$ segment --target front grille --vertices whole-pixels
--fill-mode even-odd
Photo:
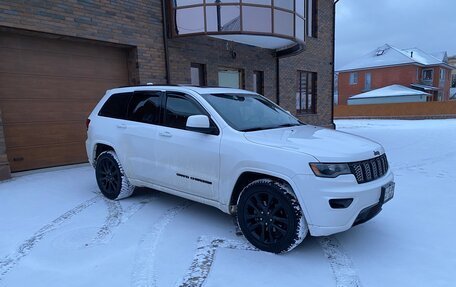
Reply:
[[[356,178],[358,183],[365,183],[373,181],[381,177],[387,173],[388,169],[388,162],[385,154],[381,155],[381,156],[371,159],[359,162],[348,163],[352,173]]]

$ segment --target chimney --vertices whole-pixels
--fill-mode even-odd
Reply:
[[[413,51],[411,51],[411,58],[413,58]]]

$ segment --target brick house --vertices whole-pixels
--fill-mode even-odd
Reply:
[[[334,2],[330,0],[296,0],[268,2],[211,1],[195,0],[190,2],[179,0],[97,1],[84,0],[64,1],[50,0],[46,1],[1,1],[0,10],[0,123],[0,178],[7,178],[10,172],[85,162],[85,119],[106,89],[118,86],[152,83],[189,84],[216,86],[232,86],[257,91],[290,111],[306,122],[333,128],[332,105],[332,93],[333,56]]]
[[[408,49],[399,49],[387,44],[384,45],[344,66],[338,70],[338,103],[341,105],[346,105],[349,98],[355,96],[374,90],[393,85],[400,85],[406,88],[411,88],[433,95],[426,98],[430,101],[448,101],[450,94],[451,67],[448,63],[448,58],[445,52],[436,53],[430,54],[416,48]]]

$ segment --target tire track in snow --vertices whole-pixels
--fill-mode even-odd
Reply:
[[[156,197],[152,197],[140,201],[140,202],[132,204],[132,205],[125,209],[122,206],[119,201],[115,201],[103,198],[107,208],[108,213],[105,220],[103,224],[98,231],[96,235],[89,244],[86,244],[86,246],[103,244],[107,244],[111,240],[114,233],[119,227],[122,224],[128,221],[129,219],[146,205],[152,201]]]
[[[69,220],[73,217],[94,204],[102,198],[100,196],[96,196],[82,203],[53,220],[52,222],[42,227],[29,238],[22,243],[12,254],[6,256],[0,260],[0,283],[10,270],[23,258],[28,255],[35,246],[39,242],[49,233],[54,230],[61,225]]]
[[[353,263],[349,256],[345,252],[341,244],[335,237],[331,236],[332,237],[318,237],[317,240],[324,252],[325,256],[329,261],[332,270],[335,277],[337,287],[360,287],[362,286]]]
[[[261,251],[247,242],[207,237],[203,236],[198,239],[197,251],[191,264],[188,271],[181,282],[176,285],[179,287],[199,287],[203,286],[209,274],[211,268],[214,261],[216,250],[220,248],[254,251]],[[317,239],[324,252],[326,258],[329,260],[331,268],[335,278],[337,287],[362,287],[361,283],[355,269],[352,261],[344,251],[338,240],[334,237],[323,237]]]
[[[188,271],[181,282],[176,285],[180,287],[199,287],[203,285],[208,276],[213,263],[216,251],[219,248],[235,249],[239,250],[258,251],[259,250],[247,242],[235,240],[231,240],[201,236],[198,240],[197,251]]]
[[[121,205],[119,201],[110,200],[110,199],[103,197],[103,200],[106,206],[107,210],[107,214],[105,220],[103,224],[99,229],[97,233],[90,243],[85,246],[107,243],[109,240],[114,228],[121,224],[121,218],[123,214],[123,210]]]
[[[157,220],[149,232],[145,233],[140,241],[136,252],[131,281],[131,286],[156,286],[157,279],[154,271],[155,269],[155,258],[158,244],[165,229],[172,220],[183,210],[192,204],[192,202],[186,200],[175,207],[169,209],[161,216]]]

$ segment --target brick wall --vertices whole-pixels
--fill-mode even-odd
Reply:
[[[218,71],[219,67],[238,69],[242,69],[244,73],[245,90],[253,90],[253,70],[264,71],[264,88],[265,96],[274,101],[276,98],[276,63],[271,50],[254,47],[204,36],[190,37],[170,39],[169,44],[171,75],[171,82],[177,84],[187,84],[191,82],[190,75],[190,69],[191,63],[198,63],[206,65],[207,84],[210,86],[218,86]],[[236,58],[232,57],[230,51],[232,50],[236,52]]]
[[[307,38],[306,50],[298,55],[281,59],[279,68],[280,74],[280,105],[297,116],[303,121],[312,124],[333,127],[332,116],[332,39],[333,35],[332,26],[333,0],[319,0],[318,38]],[[207,69],[207,79],[208,85],[218,85],[218,67],[224,67],[240,69],[244,70],[245,88],[249,90],[253,90],[253,70],[264,71],[264,95],[276,102],[276,61],[270,50],[244,45],[203,36],[197,37],[183,37],[169,40],[171,75],[171,83],[190,83],[190,63],[198,63],[205,64]],[[313,114],[296,114],[296,92],[298,87],[297,70],[317,72],[317,112]],[[232,48],[236,52],[237,56],[234,60],[229,52]]]
[[[339,105],[346,105],[349,97],[365,92],[365,78],[366,73],[371,73],[371,90],[395,84],[402,85],[409,88],[411,84],[419,82],[419,78],[417,78],[417,69],[419,77],[421,77],[420,67],[413,65],[403,65],[405,66],[389,67],[357,71],[358,75],[358,83],[352,86],[349,81],[351,72],[343,72],[339,73],[338,85],[339,97]]]
[[[332,40],[333,34],[332,27],[333,1],[321,0],[318,3],[318,38],[306,38],[307,46],[305,51],[296,56],[280,59],[280,91],[281,105],[286,109],[295,114],[296,112],[296,92],[298,87],[297,74],[297,70],[309,71],[317,73],[317,110],[316,114],[298,114],[298,117],[305,122],[317,125],[332,127],[332,84],[333,80],[332,73],[333,66],[332,59]]]
[[[443,69],[439,67],[440,68],[435,68],[435,74],[434,81],[435,81],[437,85],[435,86],[443,88],[443,99],[444,101],[448,101],[450,97],[451,78],[451,74],[452,70],[447,68],[443,68],[445,71],[445,80],[444,82],[440,81],[440,69]]]

